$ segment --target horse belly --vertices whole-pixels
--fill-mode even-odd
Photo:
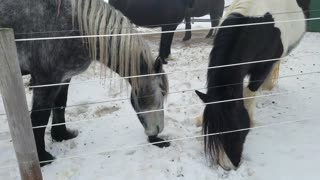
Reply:
[[[79,52],[75,52],[75,54],[69,58],[64,58],[59,61],[61,61],[56,69],[59,72],[63,75],[62,78],[63,82],[64,81],[82,73],[87,70],[90,65],[92,61],[90,57],[82,54]]]
[[[180,23],[183,19],[185,14],[185,5],[183,0],[161,0],[163,1],[155,0],[137,0],[135,1],[130,1],[125,10],[122,10],[122,13],[135,24],[139,26],[147,26],[156,25],[153,27],[161,27],[162,24],[176,23]]]
[[[89,58],[88,60],[84,62],[80,62],[72,64],[73,68],[71,69],[67,68],[69,67],[67,65],[63,71],[64,73],[63,72],[62,82],[64,82],[64,81],[72,78],[72,77],[80,74],[87,70],[90,65],[92,61]]]
[[[209,5],[213,4],[208,2],[210,1],[206,0],[195,0],[194,6],[192,7],[192,11],[191,16],[194,17],[199,17],[209,14],[209,12],[210,8],[214,8]]]

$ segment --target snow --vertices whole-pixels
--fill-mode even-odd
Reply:
[[[246,142],[241,166],[235,171],[226,172],[215,165],[211,166],[207,163],[203,151],[202,139],[191,139],[173,142],[170,147],[162,149],[153,146],[129,147],[147,143],[142,127],[131,106],[129,100],[71,107],[66,110],[67,122],[91,120],[85,122],[70,124],[68,128],[80,130],[79,136],[72,140],[61,142],[53,142],[50,136],[48,127],[46,138],[47,150],[59,159],[41,169],[45,180],[98,180],[110,179],[115,180],[130,179],[134,180],[149,179],[158,180],[169,179],[200,180],[213,179],[238,180],[299,180],[303,179],[318,180],[320,175],[317,165],[320,160],[320,146],[316,138],[320,137],[319,106],[320,97],[318,92],[320,87],[319,74],[309,74],[304,76],[281,78],[273,91],[269,92],[260,92],[266,94],[297,91],[297,93],[262,98],[258,98],[254,114],[255,125],[259,126],[297,120],[312,119],[307,121],[254,130],[249,133]],[[168,110],[165,113],[165,130],[160,136],[169,139],[196,136],[201,134],[201,129],[195,126],[195,117],[201,114],[204,106],[192,106],[187,108],[175,109],[175,107],[202,103],[192,90],[187,92],[170,94],[165,105]],[[68,103],[69,106],[112,99],[127,98],[129,90],[120,91],[121,83],[115,81],[101,80],[99,65],[94,63],[86,72],[74,78],[70,87]],[[320,33],[307,33],[298,47],[292,52],[287,61],[281,64],[280,76],[284,76],[319,71],[320,65]],[[208,63],[208,56],[212,46],[211,40],[203,39],[183,43],[179,36],[173,44],[172,54],[174,58],[165,68],[166,72],[183,71],[199,68],[206,68]],[[17,168],[1,168],[1,167],[15,164],[16,160],[5,116],[0,116],[0,179],[9,180],[19,179],[19,173]],[[184,73],[174,73],[169,75],[170,92],[203,88],[206,80],[206,71],[192,71]],[[158,40],[147,40],[156,56],[158,46]],[[26,94],[30,106],[32,92],[26,88]],[[0,99],[0,114],[5,113],[1,97]],[[97,78],[97,81],[80,83]],[[62,159],[66,157],[81,155],[74,158]],[[24,82],[28,83],[28,77],[24,77]],[[197,28],[204,24],[193,26]]]

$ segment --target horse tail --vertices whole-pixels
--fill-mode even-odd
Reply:
[[[248,130],[238,131],[240,129],[250,128],[250,118],[248,112],[245,107],[243,100],[235,100],[237,101],[226,102],[207,105],[203,115],[203,133],[206,135],[204,139],[204,150],[209,159],[218,164],[225,169],[229,170],[238,167],[241,160],[241,157],[246,136],[248,134]],[[208,82],[208,92],[207,94],[208,102],[215,101],[220,101],[241,98],[243,97],[243,85],[239,83],[243,81],[244,72],[246,66],[235,66],[208,70],[207,80]],[[229,58],[232,49],[240,32],[241,27],[237,27],[235,28],[223,28],[219,30],[214,41],[214,47],[211,52],[210,57],[209,67],[224,65],[235,63],[233,58]],[[246,18],[239,14],[230,14],[226,20],[220,26],[226,26],[237,25],[246,23]],[[223,85],[237,83],[237,85],[224,86]],[[218,88],[210,88],[212,87],[222,85]],[[214,97],[210,97],[210,94],[214,94]]]

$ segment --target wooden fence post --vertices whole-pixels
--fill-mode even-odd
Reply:
[[[42,176],[40,166],[33,134],[30,116],[28,110],[25,92],[23,84],[22,77],[18,61],[17,52],[13,31],[12,29],[0,29],[0,88],[5,108],[9,126],[17,159],[19,166],[21,178],[23,180],[42,180]]]

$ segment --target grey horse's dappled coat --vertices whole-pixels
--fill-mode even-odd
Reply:
[[[22,74],[31,74],[33,85],[54,84],[64,82],[69,83],[72,77],[85,71],[93,60],[98,60],[104,65],[123,77],[163,72],[161,61],[153,59],[150,48],[140,35],[128,35],[136,32],[128,20],[120,12],[115,10],[102,0],[1,0],[0,7],[0,28],[10,28],[14,30],[16,39],[29,39],[45,37],[73,37],[72,39],[37,40],[17,42],[18,56]],[[52,112],[52,123],[61,125],[52,127],[51,132],[52,138],[57,141],[67,140],[76,137],[77,133],[66,128],[64,115],[67,99],[68,85],[62,86],[52,86],[33,89],[33,100],[31,116],[33,126],[46,126]],[[164,99],[167,94],[168,86],[166,75],[141,77],[127,79],[132,86],[131,101],[136,112],[147,111],[163,108]],[[164,116],[163,112],[142,113],[137,116],[141,122],[150,141],[161,140],[155,137],[164,129]],[[40,161],[50,160],[42,164],[49,163],[53,160],[53,156],[45,150],[44,133],[46,128],[33,128]],[[96,35],[100,36],[81,38],[73,38],[81,35],[85,36]],[[125,34],[120,36],[117,34]]]

